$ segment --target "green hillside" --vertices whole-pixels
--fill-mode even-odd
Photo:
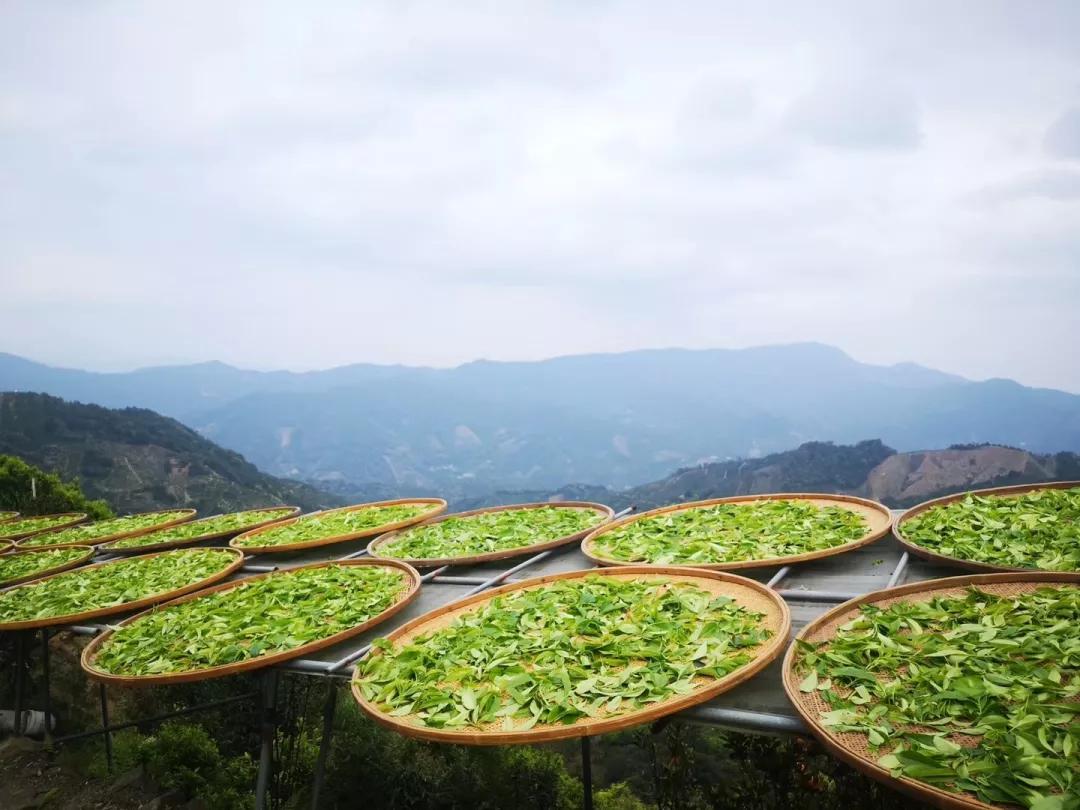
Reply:
[[[274,504],[293,504],[309,510],[340,504],[338,499],[304,484],[264,474],[237,453],[223,449],[178,422],[145,409],[129,408],[116,410],[62,400],[42,393],[0,393],[0,453],[14,455],[67,481],[76,481],[90,499],[105,499],[120,514],[175,506],[194,507],[203,515]]]

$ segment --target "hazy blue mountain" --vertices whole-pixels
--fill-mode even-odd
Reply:
[[[149,407],[178,418],[273,474],[301,478],[338,491],[364,485],[443,491],[453,497],[485,494],[495,488],[545,490],[572,480],[621,488],[661,478],[677,467],[783,451],[814,439],[850,443],[874,435],[901,451],[961,443],[997,442],[1039,452],[1080,449],[1080,396],[998,380],[973,382],[912,364],[877,366],[859,363],[837,349],[815,343],[736,350],[655,350],[565,357],[536,362],[473,362],[451,369],[358,365],[311,373],[241,371],[216,363],[140,370],[126,374],[99,374],[53,369],[8,356],[0,357],[0,388],[33,389],[90,402]]]

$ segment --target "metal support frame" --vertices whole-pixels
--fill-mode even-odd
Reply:
[[[273,668],[262,673],[260,687],[260,734],[261,744],[259,765],[256,784],[255,801],[256,810],[265,810],[269,783],[273,767],[273,750],[276,731],[276,710],[279,673]]]
[[[313,810],[317,810],[324,780],[326,761],[328,756],[336,708],[337,696],[337,683],[332,679],[327,680],[327,693],[323,711],[323,726],[315,768],[312,790],[312,798],[311,805]]]
[[[13,729],[15,736],[21,736],[23,725],[23,710],[25,675],[25,632],[17,632],[15,638],[15,645],[16,649],[15,656],[16,660],[14,690],[14,708]]]
[[[102,721],[102,730],[105,743],[108,773],[112,773],[113,769],[113,760],[112,733],[110,729],[108,708],[106,686],[104,682],[100,682],[99,687],[100,704]]]
[[[48,743],[52,741],[51,715],[51,683],[50,660],[50,649],[49,645],[50,635],[48,627],[41,629],[42,645],[42,662],[44,685],[43,703],[44,715],[44,740]]]
[[[591,738],[587,735],[581,737],[581,757],[583,792],[583,806],[584,810],[593,810],[593,787],[591,753]]]
[[[110,725],[105,684],[99,684],[103,728],[55,738],[56,743],[100,735],[104,736],[109,770],[113,768],[112,733],[118,730],[161,721],[257,697],[260,710],[260,756],[255,798],[257,810],[265,810],[274,763],[274,748],[277,725],[276,709],[280,672],[289,671],[309,675],[319,675],[327,679],[327,693],[323,707],[323,728],[313,776],[312,807],[317,809],[323,787],[338,698],[337,679],[350,677],[342,671],[371,650],[369,644],[335,661],[297,659],[263,671],[258,692],[197,705],[142,720]],[[807,734],[806,726],[796,717],[736,709],[699,706],[659,720],[652,727],[656,732],[675,719],[761,733]],[[473,586],[462,598],[474,595],[504,583],[518,581],[514,575],[549,558],[558,550],[549,550],[535,555],[512,567],[488,577],[445,575],[452,566],[445,566],[429,571],[420,578],[423,583]],[[783,566],[765,583],[786,600],[839,603],[862,595],[857,593],[777,587],[791,572],[790,566]],[[21,708],[23,704],[27,639],[21,632],[16,639],[16,723],[22,727]],[[586,736],[581,738],[583,790],[583,806],[591,810],[593,804],[592,785],[591,740]],[[44,702],[48,737],[51,706],[48,639],[51,632],[47,629],[42,632],[43,673],[45,678]],[[909,556],[905,551],[890,576],[888,588],[902,582],[908,568]],[[96,635],[106,628],[100,625],[73,625],[65,628],[78,635]],[[261,573],[278,570],[279,566],[249,562],[240,570],[244,573]],[[336,558],[346,560],[367,556],[367,549]],[[633,510],[631,506],[614,516],[618,519]]]
[[[111,725],[106,728],[97,729],[56,737],[53,742],[60,743],[83,739],[130,728],[159,723],[171,719],[213,709],[238,702],[259,697],[257,692],[245,694],[194,705],[177,710],[147,718]]]

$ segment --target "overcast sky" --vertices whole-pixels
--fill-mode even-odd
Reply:
[[[0,3],[0,349],[54,364],[100,369],[215,359],[247,367],[309,369],[362,361],[447,365],[479,357],[513,359],[658,346],[727,347],[808,340],[831,343],[868,362],[913,361],[976,378],[1002,376],[1080,392],[1080,2],[723,3],[592,2],[536,3],[62,3]]]

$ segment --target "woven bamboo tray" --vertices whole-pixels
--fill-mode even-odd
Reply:
[[[12,550],[15,544],[13,542],[6,540],[0,540],[0,556]]]
[[[1042,489],[1067,489],[1080,487],[1080,481],[1067,481],[1050,483],[1020,485],[967,491],[923,502],[905,511],[895,522],[893,533],[897,540],[913,555],[944,565],[971,570],[1006,572],[1027,572],[1037,570],[1032,568],[1009,567],[943,555],[916,544],[903,534],[903,524],[915,516],[932,508],[961,500],[969,495],[986,496],[986,495],[1015,496]]]
[[[871,753],[865,735],[851,732],[835,733],[820,722],[820,715],[830,709],[817,692],[804,693],[798,688],[802,678],[795,669],[796,644],[791,644],[783,660],[783,686],[789,700],[815,736],[831,754],[867,775],[914,798],[951,810],[995,810],[1000,806],[983,803],[970,794],[950,793],[928,784],[907,778],[897,778],[875,761],[885,752]],[[822,615],[804,627],[796,638],[816,644],[832,638],[839,627],[856,616],[863,605],[874,604],[883,607],[902,601],[925,601],[938,596],[961,596],[972,584],[987,592],[1002,595],[1014,595],[1033,591],[1048,584],[1057,583],[1064,587],[1080,587],[1080,574],[1049,572],[974,574],[920,582],[870,593],[844,603]]]
[[[793,564],[841,554],[874,542],[888,534],[892,525],[892,517],[887,507],[875,501],[846,495],[806,493],[773,493],[696,501],[666,506],[623,518],[608,524],[590,533],[582,542],[582,553],[595,563],[606,566],[627,565],[645,565],[649,563],[619,561],[601,556],[594,548],[596,538],[625,524],[669,513],[726,503],[738,504],[766,500],[802,500],[821,506],[833,506],[847,509],[860,515],[867,521],[867,531],[861,538],[832,548],[795,555],[718,563],[679,563],[679,565],[701,569],[728,571]]]
[[[184,683],[211,679],[270,666],[277,663],[317,652],[364,632],[397,614],[419,595],[421,585],[420,574],[412,567],[396,561],[379,561],[367,559],[329,561],[262,574],[226,583],[172,600],[123,621],[116,627],[123,627],[132,623],[154,611],[161,610],[211,594],[235,588],[252,581],[269,577],[285,576],[299,570],[332,566],[376,566],[401,570],[406,576],[408,584],[404,592],[390,607],[362,623],[334,635],[286,650],[260,656],[236,663],[189,671],[157,675],[131,676],[116,675],[95,668],[95,660],[101,648],[115,631],[111,628],[98,636],[84,649],[81,658],[81,666],[91,677],[99,681],[124,686],[142,686]]]
[[[46,568],[25,576],[4,581],[0,581],[0,588],[7,588],[33,581],[77,567],[88,561],[93,555],[95,551],[92,546],[81,544],[67,544],[15,552],[8,556],[10,558],[51,551],[58,549],[85,549],[85,554],[68,562]]]
[[[21,514],[17,511],[0,511],[0,524],[11,520],[17,519]]]
[[[399,558],[381,552],[383,546],[413,529],[452,519],[493,512],[537,509],[547,507],[560,507],[594,511],[603,516],[600,527],[610,522],[615,512],[609,507],[600,503],[573,501],[551,501],[553,502],[518,504],[478,509],[436,517],[402,530],[388,532],[378,537],[369,544],[368,551],[372,557],[384,559],[398,559],[418,567],[436,567],[446,565],[465,565],[505,559],[526,554],[535,553],[580,541],[597,527],[589,528],[573,534],[553,539],[544,539],[539,542],[487,553],[437,558]]]
[[[0,632],[5,631],[27,630],[60,625],[76,624],[110,615],[138,610],[156,603],[169,600],[201,589],[216,583],[230,576],[243,565],[244,555],[232,549],[219,549],[236,555],[232,562],[219,571],[203,579],[182,587],[118,605],[68,615],[16,622],[0,623]],[[128,562],[126,557],[96,564],[79,570],[87,570],[91,567],[112,565]],[[71,575],[79,572],[66,571],[45,577],[28,584],[36,585],[54,577]],[[28,586],[24,584],[0,590],[3,593],[14,588]],[[164,554],[177,552],[158,552]],[[157,555],[146,555],[147,558]]]
[[[279,553],[288,553],[366,538],[415,524],[427,520],[440,514],[446,510],[448,504],[445,500],[438,498],[405,498],[357,504],[308,514],[278,522],[273,525],[247,531],[233,538],[228,544],[248,554]],[[239,545],[239,541],[253,537],[272,528],[278,528],[283,525],[289,525],[312,515],[351,511],[377,506],[405,505],[406,504],[430,504],[431,508],[413,518],[395,522],[352,533],[319,538],[314,540],[284,545],[271,545],[261,546]]]
[[[123,517],[143,517],[166,513],[178,512],[183,513],[179,517],[150,526],[127,531],[122,531],[85,541],[77,544],[98,546],[107,542],[138,536],[161,529],[168,528],[190,521],[198,514],[195,509],[185,508],[183,509],[162,509],[128,515]],[[24,543],[31,540],[36,541],[41,540],[43,536],[47,536],[71,528],[70,526],[52,528],[23,539],[17,545],[26,550],[32,548],[46,548],[51,547],[46,545],[35,545],[25,546]],[[64,545],[64,542],[56,545]]]
[[[774,634],[767,641],[749,651],[754,659],[721,679],[702,679],[703,683],[691,693],[677,696],[633,711],[601,718],[586,717],[571,724],[537,725],[527,730],[505,731],[498,722],[489,729],[450,730],[427,727],[410,715],[392,717],[364,698],[357,684],[354,668],[352,691],[361,708],[381,725],[409,737],[432,741],[474,745],[496,745],[540,742],[605,734],[645,723],[709,700],[748,680],[778,657],[787,644],[790,630],[790,614],[787,605],[774,591],[755,581],[732,574],[679,567],[625,566],[611,569],[573,571],[543,576],[496,588],[436,609],[407,623],[388,634],[387,639],[395,646],[404,645],[416,637],[448,626],[461,614],[479,609],[495,597],[514,591],[541,588],[554,581],[595,576],[611,576],[626,580],[654,579],[665,582],[689,582],[714,594],[729,596],[743,606],[764,615],[762,624]]]
[[[112,545],[120,540],[112,540],[98,547],[100,551],[118,555],[134,555],[183,547],[199,543],[222,539],[240,534],[288,520],[300,513],[300,508],[295,506],[281,507],[264,507],[260,509],[245,510],[236,514],[243,514],[274,508],[291,510],[289,514],[260,521],[247,526],[240,530],[234,529],[209,533],[192,537],[133,547],[116,547]],[[189,526],[211,520],[218,516],[210,517],[190,521]],[[156,527],[154,531],[165,530],[170,527]]]
[[[62,528],[68,528],[86,521],[88,517],[87,513],[71,512],[37,516],[22,516],[13,520],[0,523],[0,540],[15,542],[43,532],[51,531]],[[11,522],[39,517],[66,517],[70,519],[53,527],[9,535],[4,534],[5,523],[10,527]]]

